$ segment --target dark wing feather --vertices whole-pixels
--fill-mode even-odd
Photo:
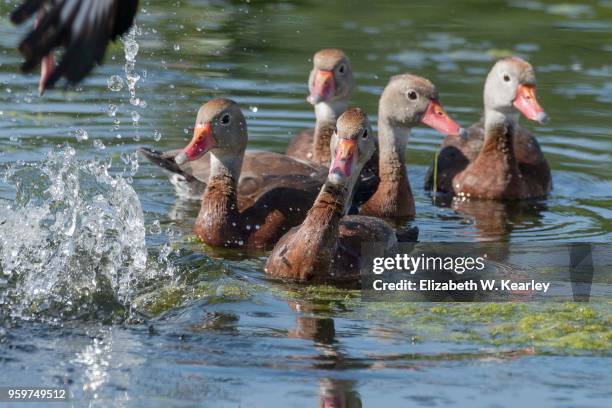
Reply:
[[[36,28],[29,32],[21,43],[19,48],[26,60],[22,67],[24,71],[30,71],[39,64],[43,57],[57,48],[65,46],[65,53],[60,63],[53,71],[45,85],[48,89],[64,76],[69,84],[75,84],[81,81],[96,65],[102,62],[109,41],[126,32],[131,26],[138,7],[138,0],[59,0],[52,3],[44,14]],[[28,0],[12,13],[11,20],[18,24],[40,10],[44,10],[46,2],[39,0]]]
[[[45,0],[27,0],[11,13],[10,18],[13,23],[18,25],[22,23],[29,18],[39,10],[43,4],[44,4]]]
[[[71,20],[71,28],[65,53],[60,63],[53,71],[44,87],[53,87],[61,77],[65,77],[70,84],[75,84],[81,81],[93,68],[97,64],[102,62],[111,34],[111,27],[114,16],[116,5],[113,0],[98,0],[94,2],[82,0],[67,0],[79,4],[76,13],[65,13],[70,17],[74,16]]]
[[[118,2],[118,6],[112,40],[119,36],[125,34],[131,27],[133,23],[134,17],[136,15],[138,6],[138,0],[128,1],[123,0]]]

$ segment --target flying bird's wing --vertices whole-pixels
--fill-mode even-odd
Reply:
[[[128,31],[131,26],[138,7],[138,0],[55,0],[50,2],[43,0],[27,0],[11,13],[11,20],[16,24],[21,24],[34,14],[38,15],[37,25],[25,36],[18,48],[26,59],[21,69],[27,72],[32,70],[48,55],[58,48],[64,47],[65,51],[60,62],[43,81],[42,88],[52,88],[59,79],[64,77],[69,84],[76,84],[88,75],[95,65],[102,62],[108,43]]]

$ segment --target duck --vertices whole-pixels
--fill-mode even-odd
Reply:
[[[352,68],[349,59],[342,50],[334,48],[318,50],[313,57],[313,67],[309,75],[308,83],[309,93],[307,101],[314,106],[316,119],[315,128],[304,130],[294,137],[285,152],[289,156],[304,160],[311,161],[322,166],[329,167],[331,161],[330,140],[335,131],[336,119],[347,109],[350,98],[355,87]],[[378,149],[363,169],[354,196],[352,213],[357,212],[357,207],[364,203],[374,192],[378,184]]]
[[[334,133],[337,119],[346,110],[355,85],[354,84],[353,73],[349,59],[342,50],[334,48],[318,50],[313,57],[313,67],[309,75],[308,83],[309,93],[307,101],[314,106],[316,119],[315,128],[305,130],[297,134],[291,141],[286,151],[288,156],[310,161],[328,167],[331,161],[330,144],[331,138]]]
[[[384,218],[398,223],[415,218],[415,204],[407,172],[405,160],[406,145],[412,128],[420,124],[425,124],[444,134],[457,136],[466,132],[445,111],[439,100],[437,89],[432,82],[425,78],[411,74],[402,74],[391,77],[380,98],[378,114],[379,180],[375,193],[360,207],[360,214]]]
[[[516,56],[512,56],[498,60],[488,74],[484,89],[484,114],[480,121],[471,126],[462,137],[445,137],[437,161],[437,176],[436,191],[442,194],[465,198],[506,201],[532,199],[546,196],[552,189],[552,177],[550,167],[536,138],[527,130],[519,126],[519,114],[540,124],[546,124],[549,118],[537,99],[535,71],[530,63]],[[426,176],[425,188],[429,190],[433,189],[433,165]]]
[[[353,108],[344,112],[337,121],[337,130],[332,139],[331,148],[334,158],[326,180],[302,224],[292,229],[283,236],[274,247],[266,262],[265,271],[270,278],[305,283],[351,283],[359,280],[361,242],[372,242],[383,243],[384,248],[391,249],[398,243],[394,229],[382,219],[369,216],[355,215],[346,215],[350,206],[350,201],[360,172],[376,149],[376,145],[370,123],[365,113],[360,108]]]
[[[272,179],[275,183],[281,180],[286,180],[285,175],[292,174],[292,183],[299,179],[308,188],[315,186],[316,192],[326,179],[327,167],[293,158],[286,155],[267,151],[248,150],[244,152],[238,183],[237,192],[241,203],[247,206],[251,205],[266,191]],[[201,201],[210,177],[211,164],[210,153],[202,153],[192,154],[186,160],[185,149],[174,149],[163,152],[146,147],[139,147],[138,153],[154,164],[170,172],[170,181],[174,186],[179,198]],[[192,141],[196,140],[201,130],[200,124],[205,123],[204,114],[210,111],[209,106],[217,104],[221,106],[225,99],[221,98],[212,100],[201,106],[197,114]],[[246,132],[246,123],[244,129],[239,130]]]
[[[19,43],[19,50],[26,59],[21,68],[25,72],[31,72],[36,66],[41,65],[41,75],[38,92],[42,95],[46,89],[53,88],[59,79],[65,78],[69,85],[78,84],[90,73],[96,64],[101,64],[108,44],[127,32],[132,27],[138,8],[138,0],[115,0],[99,1],[94,4],[87,0],[70,0],[66,1],[48,0],[25,0],[10,15],[11,21],[18,26],[36,14],[34,26]],[[56,67],[54,56],[55,50],[64,46],[64,52],[60,62]]]
[[[206,187],[201,200],[201,205],[193,230],[202,242],[213,248],[271,249],[278,239],[291,228],[302,223],[326,176],[319,177],[316,168],[309,164],[275,152],[251,152],[245,155],[248,139],[247,124],[239,105],[230,99],[218,98],[205,103],[199,110],[192,141],[174,156],[176,167],[184,173],[197,171],[200,177],[207,173]],[[187,163],[197,163],[197,167],[188,167]],[[209,156],[207,161],[198,160],[205,155]]]

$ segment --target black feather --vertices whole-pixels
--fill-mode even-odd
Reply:
[[[26,72],[32,71],[44,57],[58,48],[64,48],[64,53],[61,61],[54,69],[43,88],[52,88],[62,77],[70,84],[77,84],[89,74],[96,64],[102,63],[108,43],[128,31],[132,24],[138,8],[138,0],[60,0],[52,2],[41,0],[27,0],[11,14],[11,18],[16,24],[20,24],[34,14],[39,13],[39,21],[37,27],[30,31],[21,42],[19,48],[25,59],[22,69]]]
[[[18,25],[22,23],[31,16],[39,10],[45,1],[46,0],[27,0],[15,10],[11,13],[10,18],[13,23]]]
[[[174,160],[174,156],[169,156],[162,152],[147,148],[142,147],[137,150],[139,154],[143,156],[153,163],[173,173],[178,174],[182,176],[188,181],[197,181],[194,177],[189,174],[185,173]]]

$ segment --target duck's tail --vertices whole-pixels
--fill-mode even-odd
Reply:
[[[167,170],[173,173],[181,175],[187,182],[196,180],[195,178],[187,173],[181,169],[174,159],[176,155],[179,150],[174,150],[163,152],[143,147],[138,149],[138,153],[143,156],[147,159],[154,164]]]

